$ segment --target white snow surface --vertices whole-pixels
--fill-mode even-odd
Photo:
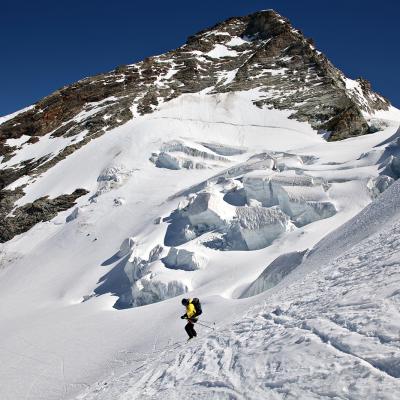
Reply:
[[[251,103],[260,97],[257,91],[217,94],[187,94],[162,105],[151,114],[136,118],[87,144],[43,174],[28,182],[18,206],[46,195],[53,197],[85,187],[91,193],[78,199],[75,207],[0,246],[0,399],[7,399],[204,399],[394,399],[400,397],[399,292],[400,188],[396,181],[381,195],[372,183],[378,177],[398,135],[399,116],[394,109],[375,117],[386,121],[382,132],[328,144],[308,124],[289,119],[290,111],[262,110]],[[293,202],[331,202],[337,212],[298,226],[289,219],[275,218],[283,229],[271,236],[267,216],[284,214],[285,210],[266,211],[281,204],[267,205],[245,193],[244,175],[263,177],[270,169]],[[309,249],[302,263],[269,290],[248,298],[239,298],[278,256]],[[199,325],[197,340],[186,344],[180,301],[182,295],[201,298],[204,312],[199,322],[216,326],[215,331]],[[56,153],[70,140],[44,137],[38,142],[22,148],[9,162]],[[206,167],[173,169],[155,166],[150,157],[161,152],[203,162]],[[226,238],[241,222],[251,249],[237,250]],[[191,207],[209,193],[213,201],[201,201],[201,214],[190,214]],[[162,260],[170,254],[168,266]],[[141,307],[125,308],[130,303]]]
[[[237,55],[237,52],[233,50],[229,49],[224,45],[220,44],[216,44],[214,48],[210,51],[206,53],[204,53],[213,58],[230,57]]]
[[[85,391],[78,399],[175,399],[177,395],[191,399],[365,399],[397,399],[400,395],[400,350],[398,334],[400,327],[399,309],[400,255],[398,250],[400,243],[400,182],[397,182],[384,194],[351,221],[328,236],[333,246],[341,250],[327,258],[322,249],[324,241],[315,248],[321,262],[313,273],[296,275],[296,281],[282,285],[279,291],[267,292],[255,298],[257,305],[251,307],[245,314],[229,323],[220,323],[215,330],[205,331],[203,337],[190,344],[174,343],[166,345],[160,352],[138,353],[125,372],[118,376],[111,376]],[[368,227],[360,234],[360,226]],[[346,241],[346,247],[341,243],[343,236]],[[369,228],[372,219],[375,226]]]

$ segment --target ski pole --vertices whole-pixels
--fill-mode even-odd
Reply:
[[[215,330],[215,327],[216,326],[212,327],[208,325],[202,323],[198,321],[196,323],[202,326],[206,327],[210,329]],[[215,325],[215,322],[214,324]]]
[[[208,324],[214,324],[215,326],[215,322],[207,320],[204,320],[202,317],[202,321]]]

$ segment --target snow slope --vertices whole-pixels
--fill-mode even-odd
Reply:
[[[78,200],[76,208],[66,211],[1,245],[0,262],[0,359],[0,399],[70,399],[79,395],[91,398],[129,398],[157,398],[159,392],[173,399],[172,385],[179,381],[180,395],[188,395],[196,388],[196,398],[246,398],[254,386],[259,399],[266,391],[277,398],[285,391],[303,399],[320,385],[323,378],[333,380],[325,394],[338,393],[337,377],[341,376],[360,396],[382,386],[383,394],[397,391],[396,349],[393,343],[376,343],[373,335],[357,332],[370,340],[350,335],[351,344],[328,345],[319,338],[345,328],[330,325],[327,315],[343,309],[338,302],[349,285],[361,284],[360,292],[394,284],[397,275],[382,267],[378,259],[373,265],[377,278],[371,286],[367,266],[360,260],[348,265],[350,280],[324,279],[326,269],[313,272],[317,263],[294,271],[302,276],[287,286],[283,281],[271,299],[267,293],[245,299],[237,299],[272,261],[283,254],[312,248],[323,237],[353,217],[376,197],[379,191],[374,182],[389,161],[388,146],[393,146],[399,121],[383,112],[378,118],[388,120],[383,130],[371,135],[328,143],[308,125],[288,118],[291,112],[260,109],[252,104],[260,94],[254,90],[236,93],[183,95],[161,106],[151,114],[136,118],[87,144],[39,176],[29,180],[24,196],[17,201],[20,206],[46,195],[54,197],[82,186],[90,192]],[[255,170],[257,175],[280,174],[293,177],[289,186],[279,186],[301,210],[308,208],[309,202],[328,201],[334,206],[335,214],[301,224],[290,222],[290,228],[272,232],[266,222],[271,216],[259,201],[246,193],[245,174],[251,179]],[[218,321],[218,333],[209,334],[206,328],[199,328],[200,341],[180,351],[170,344],[185,339],[181,316],[180,298],[169,297],[183,294],[202,298],[206,320]],[[19,160],[44,155],[39,142],[15,155]],[[360,252],[379,247],[377,236],[359,236]],[[367,315],[365,303],[355,303],[354,312],[365,322],[374,320],[376,307]],[[340,241],[335,239],[338,246],[323,268],[340,271],[332,259],[340,254]],[[323,304],[323,290],[330,288],[332,295],[325,297],[333,304]],[[315,313],[317,321],[306,322],[305,312]],[[209,203],[195,201],[209,195],[216,201]],[[306,188],[307,176],[315,181],[309,193]],[[166,257],[180,251],[184,261]],[[315,307],[302,305],[309,294]],[[48,137],[48,145],[58,147],[57,139]],[[394,315],[384,310],[382,318],[389,321]],[[278,305],[283,311],[279,317],[272,313]],[[361,372],[363,385],[356,381],[357,371]],[[281,207],[281,192],[273,207]],[[242,379],[248,369],[253,379]],[[186,378],[193,367],[196,373],[192,378]],[[377,348],[383,355],[381,360],[376,360]],[[265,239],[253,246],[255,237]],[[314,249],[325,249],[324,241]],[[297,379],[300,364],[303,378]],[[142,307],[126,308],[131,305],[146,304]],[[276,226],[286,219],[276,218]],[[354,277],[366,276],[357,283]],[[260,306],[266,297],[268,305]]]
[[[192,343],[166,347],[159,354],[148,353],[146,358],[131,361],[129,371],[119,376],[111,376],[88,389],[78,399],[174,399],[180,397],[195,399],[395,399],[400,396],[399,298],[400,266],[400,183],[396,182],[392,187],[354,218],[316,245],[313,255],[322,261],[312,273],[306,274],[303,267],[294,280],[281,284],[280,290],[256,296],[255,305],[241,317],[228,324],[219,324],[217,331],[208,331],[206,336]],[[324,247],[328,238],[333,249],[344,249],[326,255]],[[360,236],[360,226],[365,228]]]

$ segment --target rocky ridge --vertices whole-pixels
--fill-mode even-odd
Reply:
[[[136,117],[152,112],[161,104],[186,93],[201,93],[211,94],[253,90],[258,92],[254,99],[255,106],[293,111],[291,118],[309,122],[314,128],[330,132],[330,140],[336,140],[372,132],[365,115],[390,106],[389,102],[372,91],[369,83],[364,80],[351,81],[332,65],[324,55],[315,49],[313,42],[291,26],[290,22],[272,10],[266,10],[243,17],[234,17],[190,37],[183,46],[161,55],[147,58],[136,64],[120,66],[111,72],[87,78],[69,86],[64,87],[41,100],[31,107],[0,124],[0,186],[3,198],[15,198],[14,189],[7,191],[7,186],[12,184],[24,176],[38,176],[92,140]],[[13,158],[22,146],[35,146],[43,137],[64,138],[66,145],[57,151],[36,159],[13,162]]]

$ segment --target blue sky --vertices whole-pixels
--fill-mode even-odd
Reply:
[[[327,55],[333,63],[352,78],[363,76],[372,82],[373,88],[391,100],[394,105],[400,107],[400,80],[398,71],[400,63],[399,34],[398,20],[400,11],[400,2],[396,0],[369,1],[347,0],[328,1],[316,0],[263,0],[211,0],[192,1],[78,0],[25,0],[0,0],[0,115],[5,115],[31,104],[61,87],[85,77],[110,70],[118,65],[136,62],[147,56],[162,53],[183,44],[188,36],[231,16],[244,15],[262,9],[273,8],[290,19],[293,25],[315,40],[317,47]]]

